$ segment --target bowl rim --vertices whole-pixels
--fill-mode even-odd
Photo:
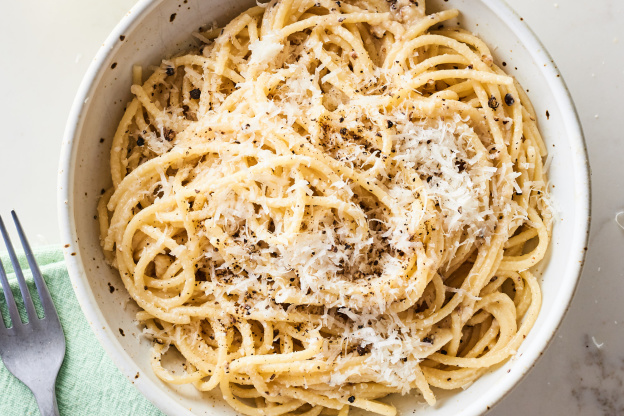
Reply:
[[[82,79],[71,108],[65,128],[59,164],[57,194],[58,217],[62,241],[65,242],[64,255],[70,279],[81,308],[96,337],[116,366],[139,390],[153,404],[166,414],[193,416],[193,412],[167,395],[159,394],[162,388],[147,377],[134,378],[140,369],[117,339],[113,331],[108,326],[101,310],[97,308],[94,294],[86,278],[86,273],[78,247],[79,243],[73,215],[73,183],[76,153],[73,145],[77,138],[78,129],[84,110],[88,108],[88,98],[102,71],[106,69],[104,65],[122,34],[142,17],[144,12],[167,0],[139,0],[124,16],[102,44]],[[590,169],[586,145],[579,117],[570,93],[550,54],[526,22],[503,0],[479,0],[504,22],[525,47],[547,81],[552,94],[563,117],[563,122],[571,133],[568,138],[574,148],[581,151],[571,152],[575,171],[575,178],[580,185],[574,190],[579,193],[577,206],[579,219],[574,225],[576,235],[582,236],[573,243],[571,254],[579,257],[570,270],[570,276],[560,288],[559,296],[563,296],[564,302],[556,304],[528,350],[524,352],[524,359],[529,365],[511,373],[490,390],[490,394],[481,396],[463,410],[462,416],[475,416],[484,414],[509,394],[531,370],[548,347],[568,310],[579,282],[584,263],[590,228],[591,212],[591,192]]]

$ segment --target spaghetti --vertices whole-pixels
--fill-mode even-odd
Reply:
[[[462,388],[514,354],[536,320],[541,300],[540,288],[530,269],[543,258],[549,243],[552,222],[542,161],[546,154],[530,102],[518,83],[494,64],[489,49],[478,37],[447,23],[459,14],[453,9],[426,16],[424,1],[343,0],[275,0],[247,10],[221,29],[204,30],[194,35],[204,42],[199,49],[165,60],[144,83],[140,68],[135,68],[131,100],[114,136],[110,160],[113,186],[103,196],[98,207],[103,249],[141,310],[137,317],[154,343],[151,367],[163,381],[175,384],[192,383],[201,391],[219,388],[225,400],[242,415],[347,415],[351,407],[390,416],[397,410],[379,398],[416,389],[430,405],[436,402],[433,390]],[[174,346],[186,360],[184,373],[165,370],[160,358]]]

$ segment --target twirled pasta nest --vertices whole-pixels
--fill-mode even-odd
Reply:
[[[203,30],[195,35],[203,41],[201,48],[167,60],[143,83],[140,68],[135,68],[133,95],[114,137],[111,154],[112,188],[103,195],[98,211],[104,251],[142,311],[137,315],[154,343],[152,365],[157,375],[171,384],[193,383],[202,391],[219,386],[227,403],[246,415],[347,414],[352,406],[388,416],[397,413],[394,407],[376,399],[417,388],[431,405],[436,401],[431,387],[452,389],[465,386],[514,353],[534,323],[540,306],[540,288],[529,270],[543,258],[549,242],[551,223],[542,159],[546,154],[530,103],[519,85],[494,64],[487,46],[475,36],[455,27],[441,27],[459,14],[454,9],[426,16],[424,2],[281,0],[247,10],[222,29]],[[164,370],[160,359],[171,345],[184,355],[186,370],[181,376]]]

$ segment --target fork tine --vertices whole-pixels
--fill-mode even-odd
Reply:
[[[5,270],[1,261],[0,263],[0,279],[4,293],[5,298],[9,312],[10,319],[12,322],[13,327],[21,323],[21,321],[17,307],[15,302],[14,297],[9,284]],[[0,322],[0,329],[4,327],[4,323]]]
[[[38,319],[29,291],[16,255],[12,245],[7,231],[0,216],[0,231],[2,235],[12,263],[14,271],[16,275],[26,310],[29,322],[32,322],[36,319]]]
[[[27,260],[35,282],[45,314],[45,318],[56,316],[55,313],[56,310],[45,281],[41,273],[30,246],[17,215],[15,211],[11,211],[12,216],[16,226],[17,231],[26,255]]]

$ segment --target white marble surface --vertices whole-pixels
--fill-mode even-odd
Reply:
[[[555,59],[572,93],[584,127],[593,174],[593,221],[586,266],[572,306],[553,342],[535,368],[514,391],[488,414],[493,416],[558,415],[624,415],[624,232],[615,224],[614,217],[624,206],[624,113],[622,109],[624,81],[624,0],[581,0],[508,0],[538,35]],[[7,216],[10,209],[16,209],[21,215],[28,233],[36,244],[59,243],[56,209],[56,174],[62,134],[70,105],[83,73],[103,40],[122,15],[132,6],[135,0],[65,0],[59,1],[32,0],[3,2],[0,8],[3,22],[0,26],[0,77],[3,81],[0,103],[0,215]]]

